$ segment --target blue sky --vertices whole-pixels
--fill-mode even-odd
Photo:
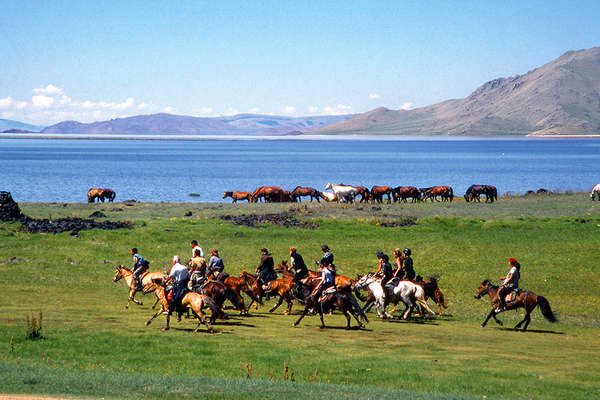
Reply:
[[[2,0],[0,18],[0,117],[43,125],[71,119],[87,122],[125,116],[162,112],[198,116],[230,115],[244,112],[298,116],[364,112],[380,106],[396,109],[420,107],[448,99],[465,97],[488,79],[525,73],[558,57],[566,51],[600,46],[600,1],[221,1],[24,1]]]

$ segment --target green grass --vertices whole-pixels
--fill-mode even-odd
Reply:
[[[26,214],[37,217],[86,216],[100,209],[112,220],[132,220],[135,229],[112,231],[80,231],[78,236],[23,233],[16,224],[0,224],[0,269],[6,285],[0,293],[0,392],[99,398],[163,398],[175,395],[186,398],[457,398],[522,398],[551,399],[600,397],[597,381],[597,355],[600,348],[600,310],[598,299],[600,273],[596,267],[600,222],[598,207],[584,193],[526,198],[504,198],[492,205],[457,202],[450,204],[361,205],[309,204],[293,205],[161,204],[20,204]],[[372,313],[366,330],[343,330],[346,321],[339,315],[325,316],[328,329],[319,330],[317,317],[306,317],[296,329],[290,325],[297,316],[283,316],[283,308],[270,315],[266,306],[246,317],[234,316],[215,325],[217,334],[192,333],[193,321],[173,322],[171,332],[160,332],[165,320],[159,318],[147,328],[144,324],[151,314],[151,295],[144,297],[144,305],[125,310],[126,288],[122,282],[112,283],[113,264],[130,264],[129,248],[136,246],[156,271],[166,269],[173,254],[189,257],[191,239],[197,239],[203,248],[218,247],[230,273],[256,269],[260,247],[269,247],[276,260],[286,259],[288,246],[295,245],[309,264],[320,257],[320,244],[327,243],[333,249],[340,272],[351,276],[374,269],[376,250],[412,247],[417,274],[438,276],[449,306],[445,317],[427,320],[381,322]],[[472,293],[484,278],[496,279],[507,271],[507,258],[513,256],[522,263],[522,287],[547,297],[560,320],[555,324],[547,323],[536,309],[528,333],[507,330],[520,320],[520,313],[510,312],[501,316],[506,328],[490,325],[483,330],[479,326],[489,309],[489,299],[475,300]],[[268,225],[256,228],[233,225],[220,219],[219,215],[286,212],[292,209],[293,216],[319,224],[317,229],[292,229]],[[27,340],[26,316],[43,312],[42,340]],[[417,226],[389,228],[378,225],[383,221],[393,221],[403,216],[417,216]],[[284,360],[294,373],[294,381],[284,381]],[[246,376],[246,364],[251,365],[250,380]]]

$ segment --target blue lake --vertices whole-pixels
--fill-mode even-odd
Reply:
[[[472,184],[489,184],[497,186],[499,194],[539,189],[587,191],[600,181],[600,139],[545,139],[523,138],[514,139],[378,138],[338,138],[326,140],[288,139],[278,140],[200,140],[184,141],[162,140],[83,140],[61,139],[0,139],[0,190],[11,191],[16,201],[65,202],[85,202],[87,190],[92,187],[109,187],[117,191],[117,200],[135,199],[139,201],[196,201],[211,202],[222,201],[222,193],[227,190],[250,191],[259,186],[279,186],[290,190],[299,185],[323,189],[327,182],[361,185],[417,186],[450,185],[459,196]],[[190,197],[189,193],[199,193],[201,197]]]

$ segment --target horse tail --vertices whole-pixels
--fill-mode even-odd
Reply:
[[[541,296],[537,296],[537,298],[538,304],[543,315],[549,322],[557,322],[557,319],[552,310],[548,301],[545,297]]]
[[[494,187],[493,191],[494,195],[494,199],[497,200],[498,200],[497,189]]]
[[[367,323],[369,322],[367,317],[366,315],[360,306],[358,302],[351,292],[349,295],[351,305],[354,310],[355,313],[357,314]]]
[[[211,311],[211,316],[219,316],[222,312],[220,308],[215,301],[211,297],[207,295],[203,295],[203,303],[207,305]]]

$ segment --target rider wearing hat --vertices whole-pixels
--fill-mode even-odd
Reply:
[[[327,266],[330,271],[334,276],[335,278],[336,269],[334,263],[334,256],[332,252],[330,250],[327,244],[322,244],[321,248],[324,254],[323,255],[320,261],[316,263],[322,266],[324,265]]]
[[[382,278],[381,283],[382,288],[383,292],[383,298],[385,299],[387,295],[385,286],[389,280],[393,277],[392,268],[389,262],[389,257],[381,251],[378,251],[376,254],[379,261],[378,268],[376,275]]]
[[[400,248],[394,249],[394,255],[396,259],[396,264],[398,267],[393,277],[398,277],[402,280],[408,280],[413,281],[415,277],[415,274],[413,266],[413,261],[411,257],[410,258],[411,252],[410,248],[406,248],[400,253]]]
[[[301,280],[308,276],[308,270],[306,266],[302,256],[298,253],[296,247],[290,247],[290,265],[294,273],[293,281],[295,282],[296,286],[296,294],[300,293],[300,288],[302,284]]]
[[[277,275],[274,269],[274,262],[271,254],[269,253],[267,248],[261,248],[261,258],[260,263],[256,270],[258,274],[258,285],[260,293],[260,297],[264,297],[264,292],[263,285],[266,285],[273,280],[277,278]]]
[[[518,287],[518,283],[520,276],[520,264],[516,259],[511,257],[508,261],[511,268],[506,276],[501,278],[503,281],[497,293],[499,304],[495,311],[500,313],[506,309],[506,295]]]

